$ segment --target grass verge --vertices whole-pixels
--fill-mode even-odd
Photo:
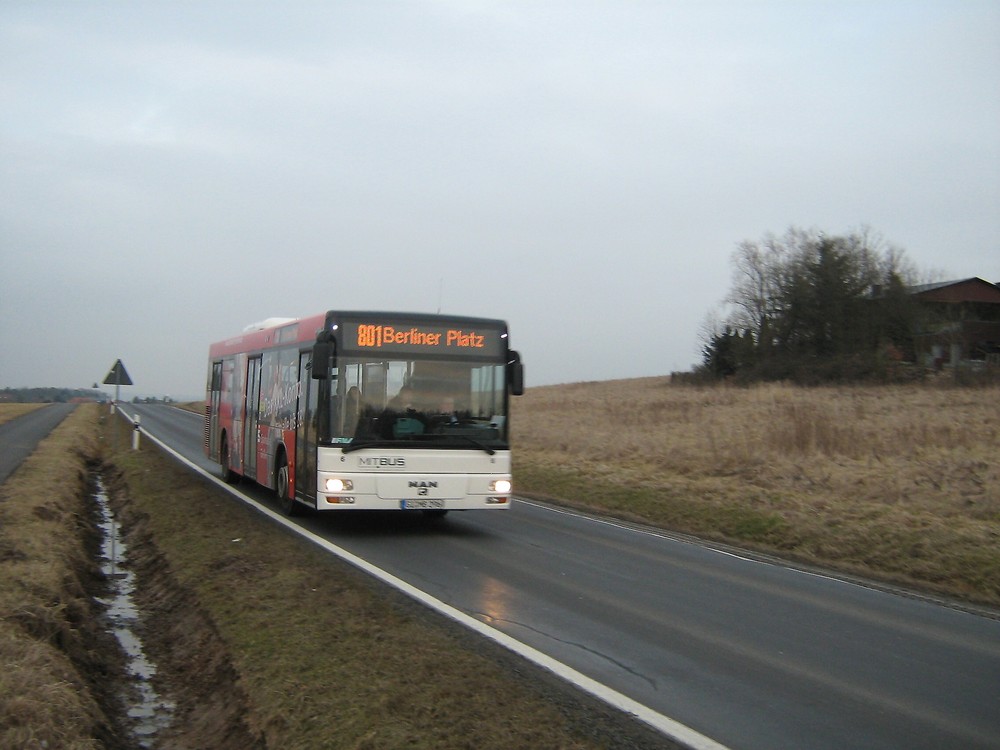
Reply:
[[[579,695],[499,649],[437,617],[345,564],[291,536],[285,529],[256,514],[150,446],[136,452],[118,448],[111,457],[116,471],[113,494],[133,550],[156,550],[156,564],[137,563],[142,587],[153,592],[159,587],[143,580],[143,569],[167,571],[188,602],[204,613],[223,644],[247,708],[246,726],[266,747],[287,749],[450,748],[614,748],[663,747],[669,744],[625,717]],[[178,647],[177,632],[165,618],[166,639]]]
[[[96,454],[96,407],[77,407],[0,488],[0,748],[62,748],[66,750],[90,750],[127,747],[116,729],[116,675],[122,668],[116,641],[98,627],[99,614],[92,596],[101,580],[94,558],[97,544],[88,503],[89,462]]]

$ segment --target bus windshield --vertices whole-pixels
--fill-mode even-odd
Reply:
[[[401,447],[479,448],[489,450],[508,447],[506,373],[504,364],[466,359],[459,361],[343,357],[338,360],[331,386],[328,430],[320,430],[320,442],[356,447],[386,444]]]

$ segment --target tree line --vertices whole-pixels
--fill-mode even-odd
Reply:
[[[35,387],[13,388],[0,388],[0,403],[66,403],[76,400],[105,402],[112,399],[108,394],[96,389],[77,389],[53,387]],[[159,403],[175,403],[174,399],[169,396],[136,396],[131,399],[131,403],[144,403],[148,404]]]
[[[902,250],[888,245],[867,230],[838,237],[792,227],[784,236],[766,235],[762,240],[741,242],[732,257],[733,283],[725,302],[728,307],[724,319],[710,318],[703,335],[702,363],[697,373],[708,378],[731,378],[743,381],[788,380],[799,382],[823,382],[890,378],[899,371],[898,362],[914,359],[914,334],[919,330],[924,311],[908,290],[918,283],[917,272]]]
[[[108,397],[99,391],[91,389],[76,389],[52,387],[32,387],[30,388],[8,388],[0,389],[0,403],[67,403],[75,399],[104,400]]]

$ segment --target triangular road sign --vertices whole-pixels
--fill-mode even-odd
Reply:
[[[109,385],[133,385],[132,381],[124,367],[121,359],[118,359],[103,382]]]

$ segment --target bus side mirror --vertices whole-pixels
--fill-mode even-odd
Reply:
[[[317,340],[312,351],[312,360],[311,375],[313,379],[322,380],[329,379],[331,370],[335,362],[336,348],[334,340]]]
[[[519,396],[524,394],[524,368],[518,352],[512,350],[509,353],[511,358],[507,365],[507,380],[511,395]]]

